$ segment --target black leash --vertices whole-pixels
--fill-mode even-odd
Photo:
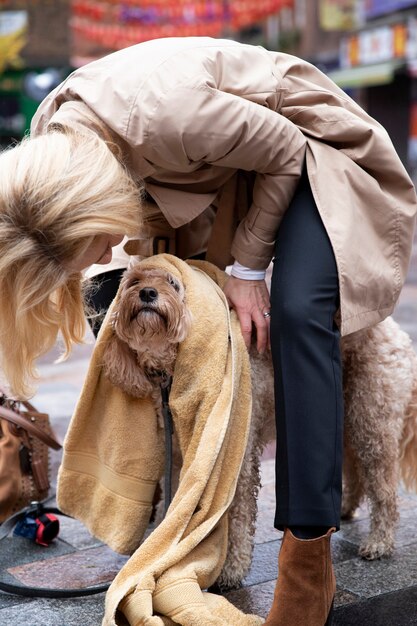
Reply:
[[[162,371],[161,384],[160,382],[165,434],[165,472],[164,487],[165,491],[164,508],[165,515],[172,500],[172,444],[173,424],[172,415],[169,405],[169,395],[172,382],[172,378]],[[33,587],[4,582],[0,578],[0,590],[12,594],[28,597],[59,598],[71,598],[92,595],[104,592],[108,590],[110,583],[82,588],[53,588]],[[26,520],[46,522],[49,515],[70,517],[55,507],[45,507],[47,500],[43,502],[35,502],[13,515],[0,525],[0,542],[5,539],[18,524],[24,524]],[[48,539],[52,540],[57,536],[59,529],[59,522],[56,521],[56,530],[54,535]]]
[[[164,513],[166,514],[172,499],[172,446],[173,424],[172,414],[169,405],[169,397],[172,381],[173,378],[164,373],[161,383],[162,411],[164,419],[165,441],[165,475],[164,480],[165,500]]]

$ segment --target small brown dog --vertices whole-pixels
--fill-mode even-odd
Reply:
[[[370,534],[361,542],[360,553],[364,558],[373,559],[393,554],[395,528],[398,517],[397,498],[398,480],[402,477],[407,487],[417,489],[417,359],[408,336],[390,317],[376,326],[346,337],[342,341],[345,405],[345,448],[343,516],[350,519],[364,497],[369,499],[371,518]],[[114,333],[105,352],[104,370],[111,382],[135,397],[152,397],[160,416],[160,383],[173,373],[178,344],[186,338],[192,322],[183,285],[169,273],[161,270],[143,270],[139,263],[126,272],[121,284],[119,300],[113,314]],[[270,358],[250,351],[253,385],[253,404],[251,432],[233,503],[229,512],[229,531],[228,554],[220,579],[222,587],[236,587],[247,573],[250,566],[256,517],[256,500],[260,485],[259,467],[261,454],[266,443],[274,437],[273,373]]]
[[[185,339],[191,324],[191,315],[186,306],[184,288],[177,278],[161,270],[143,270],[137,265],[124,274],[120,287],[120,300],[114,312],[112,321],[114,330],[114,334],[106,350],[104,365],[105,373],[112,383],[134,397],[151,397],[159,403],[160,383],[173,374],[178,344]]]

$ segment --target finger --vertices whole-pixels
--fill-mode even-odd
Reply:
[[[251,343],[252,327],[252,320],[250,315],[246,312],[240,310],[236,310],[240,324],[242,334],[246,347],[249,348]]]
[[[257,341],[257,349],[260,354],[264,353],[268,345],[269,339],[269,318],[265,318],[263,314],[259,311],[258,313],[254,314],[253,319],[256,327]]]

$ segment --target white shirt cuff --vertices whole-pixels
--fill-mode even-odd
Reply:
[[[265,280],[266,270],[254,270],[246,267],[240,264],[239,262],[235,261],[232,267],[231,271],[231,275],[237,278],[245,280]]]

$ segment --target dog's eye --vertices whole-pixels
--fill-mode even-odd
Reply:
[[[178,292],[180,288],[178,283],[171,277],[169,279],[169,284],[174,287],[174,289]]]

